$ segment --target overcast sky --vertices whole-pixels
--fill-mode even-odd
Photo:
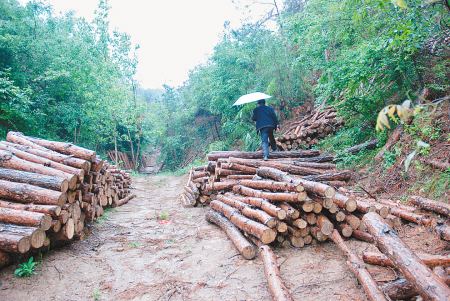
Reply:
[[[214,46],[220,39],[225,21],[230,21],[233,27],[238,26],[244,17],[249,17],[249,13],[244,11],[242,6],[247,0],[240,1],[240,9],[230,0],[110,0],[110,26],[131,35],[133,42],[140,45],[137,78],[144,88],[159,88],[165,83],[177,86],[182,84],[187,78],[189,70],[197,65],[206,61]],[[94,0],[45,0],[54,7],[56,13],[72,10],[79,16],[92,20],[98,1]],[[267,10],[267,6],[258,5],[253,7],[253,18]],[[22,4],[28,0],[21,0]]]

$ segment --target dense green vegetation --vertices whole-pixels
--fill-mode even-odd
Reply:
[[[378,111],[389,103],[399,103],[406,99],[417,100],[423,88],[428,88],[434,98],[449,92],[448,63],[444,40],[449,31],[449,13],[445,1],[399,0],[346,0],[336,1],[314,0],[288,0],[280,11],[274,6],[271,20],[276,23],[276,29],[269,29],[262,20],[236,29],[225,26],[223,37],[206,64],[196,67],[191,73],[187,82],[181,88],[166,87],[162,97],[146,102],[133,78],[137,62],[128,36],[122,33],[109,34],[107,2],[101,0],[94,23],[89,23],[70,14],[60,18],[52,15],[50,8],[34,2],[23,8],[14,0],[0,2],[0,129],[2,136],[7,129],[21,130],[30,134],[72,141],[103,151],[114,149],[115,140],[119,149],[135,157],[148,144],[160,147],[165,169],[178,169],[209,150],[236,148],[251,150],[256,148],[259,142],[250,119],[252,105],[237,107],[230,106],[240,95],[255,91],[265,92],[274,96],[271,102],[283,118],[288,118],[291,108],[309,101],[336,106],[340,115],[346,120],[346,127],[337,135],[323,142],[321,147],[338,150],[375,136],[375,122]]]
[[[50,7],[39,2],[29,2],[24,8],[15,0],[0,1],[0,136],[4,136],[7,130],[18,130],[30,135],[74,142],[102,151],[114,148],[115,141],[119,148],[131,152],[131,143],[135,153],[139,153],[137,149],[144,140],[146,105],[138,96],[136,83],[133,78],[137,62],[134,55],[135,50],[126,34],[118,32],[111,34],[108,25],[108,7],[106,1],[100,1],[94,22],[90,23],[71,14],[60,17],[54,16]]]

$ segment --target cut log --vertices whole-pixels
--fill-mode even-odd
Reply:
[[[333,222],[332,224],[329,219],[323,215],[319,215],[317,219],[317,224],[319,227],[320,231],[324,234],[328,236],[333,232],[334,228]]]
[[[299,218],[300,214],[300,212],[296,209],[292,207],[292,206],[285,202],[278,205],[287,213],[287,217],[293,220],[295,220]]]
[[[74,189],[77,183],[78,177],[75,175],[71,174],[52,168],[44,166],[40,164],[35,163],[20,159],[12,155],[9,151],[0,150],[0,167],[10,169],[30,172],[40,174],[54,176],[67,179],[69,183],[69,189]]]
[[[239,210],[241,214],[249,218],[257,221],[269,227],[270,228],[274,228],[277,224],[277,219],[271,216],[264,211],[257,209],[253,209],[247,204],[238,200],[229,197],[224,195],[218,195],[216,199],[222,202]]]
[[[434,267],[439,266],[450,267],[450,256],[439,255],[423,254],[417,254],[417,255],[423,263],[429,267]],[[395,267],[394,263],[386,256],[382,253],[370,252],[364,252],[362,257],[365,262],[374,265],[389,267]]]
[[[336,204],[339,208],[344,209],[348,212],[353,212],[358,209],[358,204],[356,200],[354,198],[348,197],[340,193],[336,193],[333,199],[334,204]]]
[[[280,220],[284,220],[287,216],[287,212],[282,209],[272,204],[266,200],[261,198],[248,197],[236,195],[230,193],[226,193],[225,195],[232,198],[239,200],[250,205],[261,209],[270,215],[279,219]]]
[[[61,206],[49,205],[27,204],[23,204],[0,200],[0,207],[13,209],[27,211],[38,212],[46,214],[51,216],[55,218],[58,217],[61,211]]]
[[[269,246],[265,245],[260,246],[260,255],[262,259],[264,265],[265,275],[268,282],[269,291],[274,301],[294,301],[287,287],[283,283],[280,273],[279,266],[276,259],[275,255]]]
[[[374,240],[372,236],[368,233],[358,229],[353,229],[352,236],[353,237],[359,240],[369,243],[374,243]]]
[[[43,246],[46,236],[44,231],[39,228],[35,227],[30,227],[14,225],[12,224],[0,223],[0,233],[7,234],[29,237],[30,241],[31,247],[35,248],[39,248]]]
[[[279,191],[300,192],[304,191],[304,190],[303,186],[289,183],[281,182],[269,181],[263,180],[259,181],[251,180],[241,180],[240,179],[239,184],[247,187],[259,190],[269,190],[273,192],[275,191]]]
[[[6,208],[0,208],[0,222],[7,223],[24,226],[34,227],[38,227],[44,231],[48,230],[51,226],[51,217],[42,213],[27,211],[18,210]]]
[[[413,204],[423,209],[435,212],[444,216],[448,218],[450,217],[450,204],[445,203],[428,199],[418,196],[413,196],[409,198],[409,201]]]
[[[268,167],[273,168],[296,175],[308,176],[311,175],[319,175],[327,172],[325,171],[327,170],[309,168],[305,167],[298,166],[291,164],[286,164],[274,161],[251,160],[247,159],[242,159],[230,157],[229,160],[230,162],[255,168],[262,167]],[[253,169],[251,173],[255,173]]]
[[[373,237],[378,247],[395,265],[402,273],[408,281],[412,283],[417,289],[421,296],[430,300],[450,300],[450,290],[444,282],[440,279],[421,261],[419,257],[406,246],[397,235],[396,232],[389,227],[378,214],[372,212],[367,214],[363,218],[363,223],[366,225],[369,232]]]
[[[277,233],[270,228],[260,223],[254,221],[240,214],[238,210],[217,200],[215,200],[210,203],[210,207],[214,210],[221,213],[226,217],[236,226],[247,233],[252,235],[256,237],[261,240],[264,244],[272,243],[275,239]]]
[[[62,178],[53,176],[49,176],[28,172],[9,169],[0,168],[0,180],[12,181],[13,182],[23,183],[63,192],[67,192],[68,188],[68,181],[66,178]]]
[[[208,154],[208,161],[216,161],[220,158],[227,158],[232,157],[236,158],[257,159],[263,159],[263,152],[251,152],[229,151],[216,151]],[[277,152],[273,153],[270,155],[272,159],[283,158],[293,158],[312,157],[319,156],[320,152],[316,150],[305,150],[303,151]]]
[[[6,144],[0,141],[0,149],[11,152],[15,157],[31,162],[43,165],[47,167],[53,168],[64,172],[78,176],[79,179],[83,179],[85,170],[79,169],[63,164],[54,161],[26,152],[20,150]]]
[[[31,245],[30,238],[27,236],[4,233],[0,232],[0,250],[2,251],[14,253],[19,253],[23,254],[29,251],[31,247]]]
[[[386,297],[378,287],[376,283],[367,270],[364,264],[361,259],[351,251],[345,243],[337,230],[333,230],[331,237],[333,241],[346,256],[347,258],[347,264],[351,270],[355,275],[359,281],[363,288],[369,300],[374,301],[387,301]]]
[[[450,241],[450,226],[447,224],[443,224],[441,225],[437,225],[435,229],[438,234],[442,240]]]
[[[50,149],[60,153],[73,156],[79,158],[87,160],[91,162],[94,162],[96,158],[96,152],[74,145],[70,143],[58,142],[26,136],[22,134],[17,132],[12,132],[14,133],[9,132],[7,138],[11,135],[22,135],[22,137],[32,142],[48,149]]]
[[[119,200],[116,201],[118,202],[113,202],[113,207],[121,206],[127,203],[131,200],[137,196],[135,194],[131,194]]]
[[[234,224],[233,224],[227,219],[220,214],[211,210],[206,213],[206,220],[217,225],[223,230],[233,243],[236,248],[243,257],[248,260],[253,259],[256,255],[256,247],[246,239],[243,235]]]
[[[388,283],[382,286],[383,292],[393,300],[407,300],[414,297],[414,296],[418,295],[417,289],[409,282],[405,278],[401,278],[394,281]],[[448,285],[450,285],[450,278],[448,275],[438,272],[435,267],[433,271],[439,277]]]
[[[233,188],[233,192],[251,197],[255,197],[267,199],[271,201],[278,202],[292,202],[296,203],[304,201],[307,198],[306,193],[302,192],[298,193],[284,193],[280,192],[276,193],[266,192],[249,188],[241,185],[235,185]]]
[[[301,185],[304,187],[305,191],[309,192],[314,193],[323,197],[332,198],[335,194],[335,189],[325,184],[300,179],[291,177],[286,173],[277,169],[268,167],[261,167],[257,169],[257,175],[258,175],[264,178],[269,178],[281,182],[291,183],[297,185]]]
[[[0,198],[5,198],[9,199],[23,203],[32,203],[47,205],[55,205],[60,206],[66,202],[67,198],[67,194],[27,184],[5,181],[0,179]]]
[[[347,214],[345,217],[345,221],[353,230],[357,230],[359,227],[361,223],[361,220],[359,218],[352,214]]]

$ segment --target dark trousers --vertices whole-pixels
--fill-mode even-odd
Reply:
[[[274,132],[274,128],[272,127],[265,127],[261,129],[260,130],[260,131],[262,146],[264,157],[268,157],[269,155],[269,142],[273,151],[276,151],[277,149],[276,143],[273,132]]]

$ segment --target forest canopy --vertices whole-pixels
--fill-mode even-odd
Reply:
[[[135,80],[137,47],[132,44],[128,34],[110,31],[108,20],[108,2],[100,0],[93,23],[69,14],[56,17],[50,7],[33,0],[23,7],[14,0],[0,1],[0,133],[3,137],[8,129],[42,137],[75,142],[102,152],[116,149],[126,152],[138,163],[140,154],[150,145],[161,151],[160,159],[166,169],[175,170],[188,164],[209,150],[236,149],[254,150],[260,145],[250,117],[253,106],[232,107],[233,102],[242,94],[259,91],[275,96],[271,102],[282,118],[289,118],[291,109],[308,102],[335,106],[347,123],[334,142],[337,149],[356,144],[374,136],[376,118],[380,109],[391,103],[400,103],[406,99],[416,100],[426,87],[435,98],[444,95],[449,89],[448,43],[449,27],[449,8],[446,1],[390,0],[344,0],[338,1],[308,0],[268,1],[267,18],[235,28],[225,25],[223,36],[207,62],[192,70],[187,81],[180,87],[165,86],[163,93],[157,95],[143,91]],[[274,22],[276,26],[266,26],[268,21]]]

